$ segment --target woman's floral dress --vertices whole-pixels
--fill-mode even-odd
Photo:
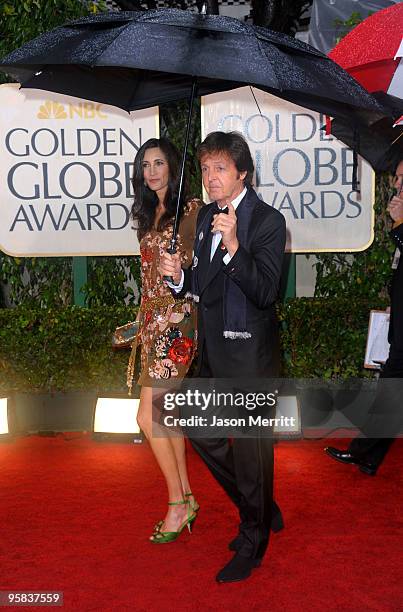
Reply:
[[[172,235],[172,222],[163,231],[151,230],[140,241],[142,292],[139,323],[138,341],[141,345],[141,371],[138,384],[151,387],[157,381],[184,378],[191,364],[196,348],[197,339],[196,310],[191,298],[176,300],[162,278],[158,270],[161,255],[168,248]],[[202,202],[196,198],[187,202],[179,227],[177,246],[181,256],[182,265],[185,269],[191,264],[197,217]]]

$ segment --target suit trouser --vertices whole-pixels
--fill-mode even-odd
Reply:
[[[400,405],[402,401],[401,388],[400,381],[395,388],[387,384],[383,387],[380,380],[378,390],[367,421],[362,429],[363,437],[359,436],[352,440],[348,448],[348,451],[379,468],[388,450],[394,439],[394,435],[399,434],[401,429]],[[393,357],[393,347],[391,347],[392,356],[388,358],[380,374],[380,379],[400,378],[403,379],[403,359]],[[379,437],[379,432],[384,432],[384,437]]]
[[[235,438],[232,443],[226,438],[192,438],[191,443],[206,464],[213,475],[239,509],[241,521],[240,526],[240,533],[242,537],[242,546],[238,551],[242,556],[254,558],[262,558],[268,545],[272,515],[280,511],[277,505],[273,503],[273,440],[269,438],[245,438]],[[199,375],[201,377],[213,377],[208,364],[206,352],[204,350]]]

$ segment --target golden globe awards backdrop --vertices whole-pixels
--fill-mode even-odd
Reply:
[[[373,240],[374,173],[368,163],[359,157],[358,174],[361,190],[360,194],[353,192],[351,186],[354,153],[343,144],[321,130],[326,118],[313,111],[300,107],[254,88],[245,87],[227,92],[209,95],[202,99],[202,138],[214,130],[228,131],[236,130],[245,136],[252,152],[256,168],[254,185],[259,196],[268,204],[279,210],[285,217],[287,225],[287,250],[293,252],[358,251],[366,249]]]
[[[20,90],[17,84],[0,85],[0,167],[1,187],[0,210],[0,249],[13,256],[108,255],[139,254],[138,242],[129,215],[133,197],[131,181],[133,160],[140,146],[148,139],[159,135],[158,107],[129,113],[114,107],[38,90]]]

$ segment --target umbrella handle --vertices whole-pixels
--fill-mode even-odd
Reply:
[[[168,253],[170,254],[174,254],[177,252],[176,239],[177,238],[172,238],[170,244],[170,245],[167,250]],[[173,277],[169,276],[163,276],[163,280],[173,284],[175,284],[173,280]]]

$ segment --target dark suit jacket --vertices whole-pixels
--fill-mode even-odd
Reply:
[[[193,260],[193,266],[185,271],[184,287],[178,297],[183,297],[192,287],[191,275],[198,274],[200,293],[198,313],[198,335],[199,361],[196,376],[200,368],[201,360],[206,357],[214,377],[262,377],[275,375],[272,366],[273,349],[277,342],[277,322],[274,309],[274,303],[277,297],[285,245],[285,221],[283,215],[260,200],[253,189],[249,188],[245,196],[237,208],[237,216],[242,206],[252,207],[251,222],[248,229],[246,243],[241,244],[227,266],[222,261],[226,252],[218,248],[210,264],[211,239],[201,234],[200,230],[206,215],[212,216],[212,204],[204,206],[199,212],[196,233],[196,242],[201,241],[198,261]],[[225,274],[229,276],[241,289],[246,297],[246,328],[253,336],[248,339],[234,339],[224,338],[223,302]]]
[[[403,359],[403,223],[391,231],[391,236],[396,245],[400,249],[401,255],[397,269],[393,272],[390,295],[391,299],[391,310],[389,334],[389,341],[391,345],[390,352],[390,357],[395,358]]]

